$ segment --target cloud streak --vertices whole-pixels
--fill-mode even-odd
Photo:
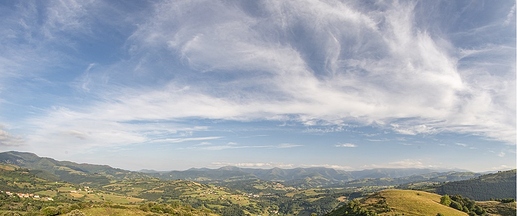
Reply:
[[[353,148],[357,147],[357,145],[352,143],[347,143],[343,144],[338,144],[334,146],[337,147],[342,147],[349,148]]]

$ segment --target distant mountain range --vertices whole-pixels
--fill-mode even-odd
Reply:
[[[430,169],[418,169],[414,168],[400,169],[392,169],[388,168],[380,169],[373,169],[357,171],[349,171],[337,170],[329,168],[305,168],[283,169],[278,168],[266,169],[241,168],[231,166],[228,166],[216,169],[209,169],[205,168],[199,169],[191,169],[183,171],[176,171],[160,172],[147,170],[146,174],[166,180],[181,179],[203,182],[224,181],[233,181],[254,179],[258,179],[268,181],[275,181],[282,182],[287,185],[302,187],[331,186],[342,185],[358,186],[377,185],[388,185],[401,184],[418,181],[433,181],[438,182],[464,180],[479,176],[480,175],[472,172],[445,171],[441,171]]]
[[[32,153],[10,151],[0,153],[0,163],[12,164],[29,169],[44,170],[38,174],[47,178],[56,178],[73,183],[105,184],[111,179],[119,180],[123,179],[150,178],[154,177],[166,180],[173,180],[178,179],[209,183],[216,183],[257,179],[265,181],[281,182],[285,185],[303,188],[334,186],[353,186],[357,187],[373,185],[379,186],[405,184],[405,183],[426,181],[437,182],[454,181],[470,179],[481,175],[472,172],[458,171],[450,171],[412,168],[408,169],[373,169],[357,171],[346,171],[327,168],[305,168],[283,169],[277,168],[265,169],[242,168],[231,166],[222,167],[217,169],[195,168],[183,171],[170,171],[162,172],[150,170],[144,170],[137,172],[114,168],[105,165],[82,164],[66,161],[58,161],[51,158],[40,157]]]

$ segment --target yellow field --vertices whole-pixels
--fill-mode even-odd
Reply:
[[[379,214],[386,216],[399,214],[419,216],[436,216],[438,212],[448,216],[466,216],[467,214],[463,212],[457,210],[440,204],[441,195],[421,191],[407,190],[390,190],[392,189],[379,192],[379,196],[385,199],[387,204],[392,211]]]
[[[98,215],[107,216],[147,216],[170,215],[168,214],[162,214],[149,212],[145,212],[139,209],[133,208],[126,209],[122,209],[106,207],[97,207],[93,208],[89,208],[80,210],[88,216],[100,216]],[[186,215],[197,216],[216,216],[216,214],[203,211],[199,210],[191,210],[193,211],[182,209],[172,215],[183,215],[188,216]]]
[[[17,167],[13,165],[4,164],[0,164],[0,170],[14,171]]]
[[[89,200],[97,202],[107,201],[111,202],[115,204],[123,204],[136,203],[144,201],[143,199],[132,197],[127,197],[118,195],[101,193],[92,194],[88,194],[84,193],[80,196],[86,196],[86,200],[88,201]]]
[[[91,216],[96,216],[100,215],[111,216],[131,216],[150,215],[154,215],[151,213],[142,211],[138,209],[120,209],[104,207],[97,207],[99,208],[94,208],[82,209],[81,211],[86,214],[84,215]]]

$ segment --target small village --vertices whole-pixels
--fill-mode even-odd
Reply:
[[[53,201],[54,199],[50,197],[40,197],[39,195],[31,193],[19,193],[7,191],[0,191],[2,193],[4,193],[9,196],[17,196],[21,198],[31,198],[39,200],[48,201]]]

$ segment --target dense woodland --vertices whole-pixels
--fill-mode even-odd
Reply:
[[[467,213],[472,216],[481,215],[486,215],[487,211],[480,206],[476,204],[474,200],[470,200],[469,198],[463,197],[460,195],[455,195],[451,196],[447,195],[445,195],[441,197],[440,203],[444,205]]]
[[[482,201],[497,199],[511,198],[515,198],[516,190],[516,170],[508,170],[510,171],[499,172],[494,174],[490,174],[478,177],[473,179],[461,181],[449,182],[440,186],[436,190],[436,192],[443,195],[446,194],[458,194],[471,199]]]

